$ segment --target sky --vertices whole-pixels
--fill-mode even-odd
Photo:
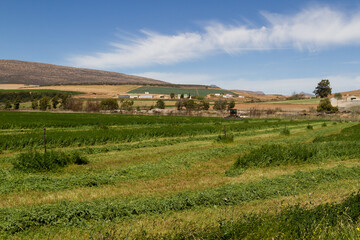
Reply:
[[[143,0],[101,0],[63,0],[59,1],[39,0],[0,0],[0,59],[9,59],[39,62],[112,71],[142,76],[179,84],[193,84],[216,85],[223,88],[262,91],[269,94],[273,93],[290,95],[295,92],[311,93],[322,79],[329,79],[334,92],[339,92],[360,89],[360,2],[346,0],[336,1],[276,0]]]

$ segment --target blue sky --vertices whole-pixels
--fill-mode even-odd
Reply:
[[[214,84],[229,89],[259,90],[268,93],[290,94],[295,91],[312,92],[318,82],[325,77],[329,79],[334,92],[360,89],[360,3],[356,1],[275,1],[187,0],[99,1],[92,0],[60,1],[36,0],[0,0],[0,58],[40,62],[113,71],[149,77],[175,83],[198,84]]]

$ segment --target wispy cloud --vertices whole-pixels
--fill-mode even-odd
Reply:
[[[113,68],[136,67],[157,64],[171,64],[201,58],[209,55],[223,53],[235,55],[247,51],[258,51],[288,48],[299,50],[317,51],[331,46],[354,45],[360,45],[360,12],[350,14],[327,7],[317,7],[303,10],[293,15],[285,15],[261,12],[267,21],[266,26],[257,27],[242,25],[227,25],[219,23],[212,23],[205,26],[201,32],[185,32],[172,35],[168,35],[142,30],[143,37],[134,37],[129,40],[112,43],[112,50],[108,52],[100,52],[88,55],[75,56],[69,59],[70,63],[75,66],[108,69]]]

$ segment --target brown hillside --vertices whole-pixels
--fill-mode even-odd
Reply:
[[[11,60],[0,60],[0,84],[17,84],[40,85],[72,84],[141,84],[139,85],[147,84],[166,85],[170,85],[170,83],[153,79],[113,72],[78,68],[55,65],[49,64]]]

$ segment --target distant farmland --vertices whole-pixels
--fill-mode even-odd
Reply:
[[[179,94],[189,94],[195,96],[205,96],[209,94],[213,94],[217,93],[224,94],[231,94],[235,96],[239,95],[235,93],[227,90],[218,89],[214,89],[194,88],[190,89],[186,88],[181,88],[165,87],[145,86],[144,87],[140,87],[130,91],[127,93],[143,93],[148,92],[151,94],[172,94],[170,93]]]

